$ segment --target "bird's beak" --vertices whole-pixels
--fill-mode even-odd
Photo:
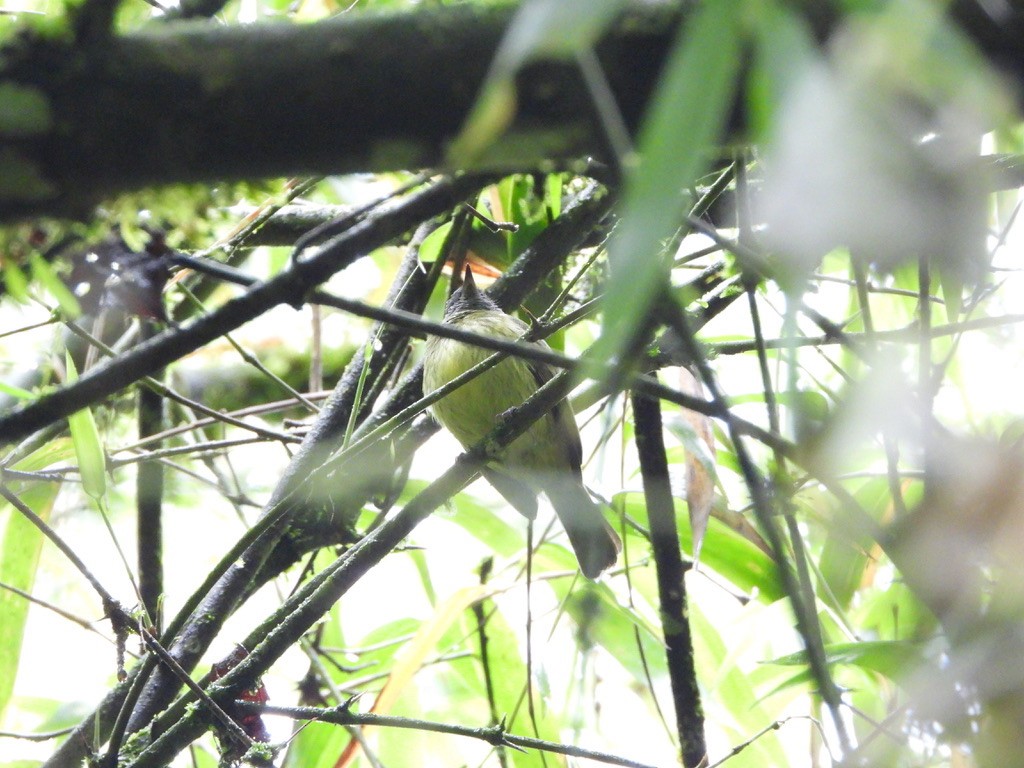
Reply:
[[[462,289],[462,294],[465,300],[480,298],[480,292],[476,285],[471,268],[467,264],[464,275]]]

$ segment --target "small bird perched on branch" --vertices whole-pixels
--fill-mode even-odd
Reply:
[[[509,503],[530,520],[536,515],[538,493],[545,492],[564,527],[584,575],[592,579],[614,564],[622,544],[584,487],[581,473],[582,445],[572,409],[564,400],[542,417],[507,447],[501,460],[483,470],[484,475]],[[494,428],[503,412],[520,406],[555,374],[550,365],[510,356],[432,405],[433,416],[467,448],[481,440]],[[461,329],[494,338],[512,341],[521,339],[529,329],[523,322],[509,315],[475,285],[472,273],[467,267],[462,287],[453,293],[446,305],[444,321]],[[430,394],[493,354],[487,349],[431,335],[427,340],[424,361],[424,391]],[[532,342],[535,346],[548,348],[543,342]]]

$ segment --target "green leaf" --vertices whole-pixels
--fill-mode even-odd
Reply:
[[[408,554],[412,560],[419,576],[425,593],[431,606],[436,607],[438,599],[436,591],[429,570],[427,559],[423,550],[411,550]]]
[[[780,391],[775,394],[776,403],[789,407],[799,412],[802,417],[811,419],[815,421],[823,421],[829,416],[829,406],[827,398],[817,390],[799,390],[795,391]],[[744,394],[730,394],[729,401],[731,405],[766,402],[764,391]]]
[[[942,269],[939,275],[947,321],[954,324],[958,319],[962,306],[963,291],[965,282],[962,276],[952,269]]]
[[[28,281],[22,269],[10,259],[4,259],[2,263],[2,267],[6,292],[19,303],[25,304],[29,302],[28,285]]]
[[[857,614],[858,618],[857,626],[864,631],[884,639],[903,640],[923,640],[932,636],[936,630],[937,620],[934,615],[905,583],[896,581],[883,591],[863,596],[864,601]]]
[[[514,77],[523,65],[538,58],[570,58],[580,51],[592,47],[624,4],[624,0],[606,0],[596,3],[585,0],[528,0],[517,12],[502,41],[482,90],[465,125],[452,145],[449,155],[450,162],[456,167],[471,165],[504,131],[515,116],[517,100]]]
[[[284,768],[332,768],[351,736],[346,729],[330,724],[313,722],[306,725],[290,743],[283,764]]]
[[[67,418],[85,492],[94,499],[99,500],[103,498],[106,492],[106,460],[99,434],[91,409],[86,408],[72,414]],[[77,380],[77,370],[70,353],[66,352],[65,356],[69,383]]]
[[[561,208],[564,180],[564,175],[559,173],[548,174],[545,178],[545,205],[552,219],[557,218],[561,213]]]
[[[506,264],[512,263],[548,225],[547,211],[544,200],[538,199],[534,193],[533,177],[519,174],[504,179],[498,184],[505,216],[518,226],[517,232],[508,233],[507,243]]]
[[[757,16],[751,27],[756,35],[753,64],[748,83],[747,94],[753,135],[763,139],[769,137],[779,107],[785,103],[785,98],[796,79],[804,72],[808,62],[816,55],[816,45],[812,34],[803,17],[785,4],[774,2],[753,5]]]
[[[499,717],[506,717],[509,730],[522,734],[534,734],[534,729],[528,715],[528,709],[522,699],[526,686],[528,671],[520,649],[519,639],[500,610],[492,610],[500,603],[487,603],[486,608],[487,621],[486,627],[488,654],[495,704]],[[538,732],[537,737],[548,740],[558,740],[563,725],[559,713],[552,708],[546,708],[544,716],[537,719]],[[510,753],[516,768],[542,768],[546,763],[541,752],[532,749],[524,753],[513,749]],[[474,651],[478,651],[478,640],[472,644]],[[482,685],[478,690],[480,694],[487,695]]]
[[[778,718],[777,714],[769,711],[758,701],[750,673],[738,666],[732,654],[734,647],[732,642],[727,643],[713,623],[691,602],[689,615],[695,657],[702,685],[711,695],[705,697],[705,714],[730,733],[737,743],[747,740],[751,734],[760,731]],[[783,766],[789,764],[776,734],[766,734],[727,762],[728,766]],[[732,723],[714,710],[723,708],[728,714]]]
[[[855,543],[843,532],[830,529],[818,559],[819,569],[831,592],[843,609],[848,608],[862,581],[865,567],[870,562],[866,548]]]
[[[703,171],[720,136],[734,94],[740,55],[739,19],[746,4],[730,0],[708,0],[687,23],[683,37],[672,54],[643,125],[639,145],[641,161],[627,180],[621,225],[615,230],[609,244],[612,273],[605,302],[602,334],[594,348],[601,372],[608,360],[630,358],[630,348],[656,292],[668,283],[670,261],[661,251],[679,224],[683,189],[691,185]]]
[[[517,528],[507,522],[493,510],[467,494],[461,493],[454,498],[454,512],[449,519],[461,527],[499,555],[508,558],[513,557],[524,551],[526,543],[525,534],[525,525]]]
[[[34,526],[5,502],[0,502],[0,582],[30,593],[33,587],[44,535]],[[20,659],[25,624],[30,603],[23,597],[5,589],[0,589],[0,720],[12,695]],[[61,486],[55,482],[38,482],[24,485],[12,484],[11,489],[20,499],[43,519],[47,519]],[[39,471],[72,455],[70,441],[58,439],[50,442],[15,465],[14,469],[28,472]]]
[[[325,666],[337,684],[349,683],[353,677],[360,677],[387,672],[395,656],[420,626],[420,622],[412,618],[402,618],[388,622],[373,629],[351,645],[363,647],[375,647],[370,651],[359,653],[356,665],[370,665],[356,672],[345,672],[332,665]],[[288,768],[332,768],[351,737],[345,729],[330,725],[315,723],[308,726],[291,742],[284,765]],[[323,645],[343,646],[334,621],[327,623]],[[370,691],[381,683],[377,681],[369,684]]]
[[[865,568],[875,560],[869,555],[874,542],[858,525],[853,524],[833,497],[821,495],[808,491],[797,496],[797,504],[809,521],[816,521],[825,538],[820,553],[816,558],[817,567],[831,595],[838,603],[838,608],[845,612],[864,581]]]
[[[403,646],[408,639],[419,629],[420,621],[412,618],[400,618],[377,627],[369,632],[359,641],[358,645],[364,647],[373,647],[373,650],[359,654],[359,663],[372,665],[371,669],[378,671],[387,669],[390,665],[394,656]]]
[[[13,385],[4,382],[0,382],[0,393],[22,400],[34,399],[35,395],[29,391]]]
[[[774,561],[764,552],[748,540],[713,516],[709,519],[701,553],[701,566],[713,569],[745,592],[757,592],[759,599],[769,603],[785,596],[779,573]],[[638,492],[626,492],[613,497],[613,504],[642,526],[647,527],[647,513],[643,494]],[[674,498],[678,531],[683,550],[692,556],[692,537],[684,502]]]
[[[441,225],[427,236],[420,245],[419,254],[420,261],[424,263],[432,263],[441,257],[441,249],[451,229],[452,221]]]
[[[58,303],[66,316],[70,319],[77,319],[81,314],[81,308],[78,300],[46,261],[37,254],[33,254],[29,257],[33,278],[45,287]]]
[[[581,629],[581,640],[584,645],[591,644],[602,647],[625,668],[638,684],[646,685],[647,673],[662,674],[666,672],[666,660],[660,630],[650,626],[640,618],[638,613],[620,604],[607,585],[578,581],[570,592],[571,580],[557,580],[551,584],[559,598],[564,601],[565,610]],[[637,647],[638,637],[643,649],[647,664],[647,669]]]
[[[476,101],[464,127],[451,146],[448,164],[454,167],[464,167],[472,165],[487,148],[501,136],[511,123],[516,111],[517,99],[514,83],[511,77],[501,79],[486,83],[483,91]]]
[[[923,644],[909,641],[858,641],[860,642],[831,644],[825,648],[826,658],[829,664],[850,664],[874,671],[896,680],[910,671],[925,664],[926,660],[923,651]],[[807,664],[807,653],[802,651],[773,659],[767,663],[790,666]]]

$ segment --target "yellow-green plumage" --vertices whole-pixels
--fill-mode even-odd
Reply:
[[[593,578],[615,562],[620,542],[584,488],[580,469],[582,453],[579,435],[571,409],[564,401],[546,414],[507,447],[497,468],[488,477],[499,491],[523,513],[529,515],[537,493],[545,491],[564,526],[585,575]],[[553,374],[548,366],[509,357],[454,391],[432,406],[434,417],[466,447],[476,444],[492,430],[503,412],[522,405]],[[495,303],[477,290],[468,269],[464,287],[452,297],[446,310],[446,322],[484,336],[507,340],[519,340],[528,329],[524,323],[500,310]],[[424,392],[433,392],[493,354],[487,349],[431,335],[427,341],[424,363]]]
[[[528,364],[521,359],[507,358],[467,383],[433,406],[434,416],[464,445],[472,445],[487,435],[495,427],[499,414],[521,405],[540,387]],[[554,435],[555,420],[549,414],[538,421],[505,449],[505,463],[537,470],[568,464],[569,457],[564,455],[566,447]],[[424,388],[426,392],[434,391],[481,362],[493,353],[489,350],[438,337],[428,339],[430,365],[424,370]],[[459,328],[497,339],[518,340],[527,330],[526,326],[512,316],[485,311],[474,311],[456,322]]]

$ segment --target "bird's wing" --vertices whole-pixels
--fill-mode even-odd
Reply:
[[[538,505],[536,491],[513,477],[492,467],[485,467],[480,471],[484,477],[512,507],[529,520],[535,519]]]
[[[582,464],[583,457],[581,440],[573,412],[567,400],[563,400],[554,407],[550,414],[558,428],[558,433],[565,451],[565,455],[570,467],[578,474]],[[553,378],[554,372],[551,367],[543,363],[531,362],[529,368],[539,388]]]

